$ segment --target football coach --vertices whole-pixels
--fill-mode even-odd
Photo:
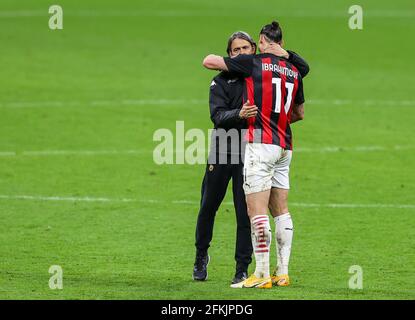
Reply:
[[[202,184],[200,209],[197,220],[195,237],[196,255],[193,272],[193,280],[205,281],[208,276],[207,268],[210,260],[208,251],[213,235],[213,229],[216,213],[225,196],[229,182],[232,178],[233,199],[236,215],[237,225],[235,255],[236,265],[235,274],[231,284],[239,283],[247,278],[248,267],[252,260],[252,253],[251,230],[243,187],[243,155],[241,155],[241,148],[242,130],[247,128],[247,119],[257,115],[257,107],[248,101],[243,105],[242,100],[245,80],[227,72],[220,72],[211,82],[209,99],[210,115],[215,131],[219,133],[212,136],[211,148]],[[228,40],[227,51],[228,56],[233,58],[241,54],[255,54],[257,47],[250,35],[243,31],[239,31],[232,34]],[[293,52],[281,49],[281,54],[297,67],[303,77],[308,73],[309,67],[303,59]],[[235,141],[227,138],[226,133],[231,130],[238,133],[238,145],[235,149]],[[226,138],[221,137],[220,133],[224,133]]]

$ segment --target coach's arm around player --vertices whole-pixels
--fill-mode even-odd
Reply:
[[[238,106],[230,107],[228,101],[229,99],[222,85],[218,83],[213,80],[211,86],[210,95],[209,100],[211,119],[215,126],[215,128],[224,128],[228,129],[243,125],[245,120],[251,117],[256,117],[258,109],[257,106],[253,105],[248,100],[242,107]]]

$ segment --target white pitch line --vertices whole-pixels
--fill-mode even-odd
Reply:
[[[365,146],[343,147],[338,146],[326,147],[302,148],[303,147],[294,148],[294,153],[326,153],[347,152],[369,152],[388,151],[392,150],[399,151],[403,151],[408,150],[415,149],[415,145],[409,146],[405,146],[397,145],[395,146]]]
[[[0,107],[5,108],[18,108],[16,109],[51,107],[55,108],[70,107],[86,106],[95,107],[102,107],[115,106],[119,107],[128,106],[139,106],[158,105],[162,106],[177,105],[203,105],[208,104],[208,100],[194,99],[126,99],[118,101],[110,100],[103,100],[81,101],[26,101],[4,102],[0,102]]]
[[[45,196],[21,195],[0,195],[0,200],[18,200],[41,201],[51,201],[60,202],[64,201],[69,202],[90,202],[113,203],[127,203],[136,202],[154,204],[167,204],[165,203],[184,205],[200,205],[200,201],[185,200],[163,201],[165,200],[145,199],[119,198],[95,197],[88,196],[82,197],[73,197]],[[384,208],[407,209],[415,209],[415,204],[367,204],[345,203],[328,203],[324,204],[310,203],[298,203],[294,202],[289,205],[297,207],[324,208]],[[229,206],[234,206],[233,202],[225,202],[222,204]]]
[[[331,203],[325,204],[303,203],[290,203],[290,205],[298,207],[313,207],[320,208],[318,207],[337,208],[388,208],[409,209],[415,209],[415,205],[409,204],[345,204]]]
[[[55,108],[84,106],[97,107],[108,107],[143,106],[157,105],[162,106],[175,106],[179,105],[183,106],[194,105],[207,105],[209,101],[200,99],[167,99],[127,99],[119,101],[107,100],[79,101],[30,101],[0,102],[0,107],[5,108],[18,108],[16,109],[51,107]],[[335,106],[350,105],[379,106],[415,106],[415,100],[349,100],[341,99],[327,100],[311,99],[306,101],[306,104],[313,105],[326,105]]]
[[[114,199],[99,197],[98,198],[92,197],[69,197],[47,196],[41,196],[21,195],[0,195],[0,199],[7,200],[22,200],[45,201],[59,201],[82,202],[135,202],[138,200],[132,199]]]
[[[16,157],[20,156],[29,157],[67,156],[69,155],[74,156],[94,156],[117,155],[133,155],[152,154],[154,150],[136,149],[129,150],[49,150],[27,151],[19,152],[21,153],[6,151],[0,151],[0,157]],[[311,147],[301,147],[293,149],[295,153],[326,153],[349,152],[378,152],[394,150],[397,151],[406,151],[415,149],[415,145],[411,145],[405,146],[397,145],[388,147],[384,146],[366,146],[344,147],[337,146],[317,147],[309,148]],[[205,150],[206,154],[209,152]],[[175,151],[176,153],[180,151]]]
[[[195,11],[189,10],[160,10],[156,11],[142,10],[65,10],[65,16],[84,17],[165,17],[169,17],[173,18],[178,17],[228,17],[255,16],[259,17],[268,16],[262,11],[240,11],[232,13],[231,11],[227,10],[216,11],[202,10]],[[348,18],[347,11],[333,10],[297,10],[295,11],[279,11],[279,16],[286,17],[301,17],[305,18],[309,17],[334,18]],[[415,12],[410,10],[365,10],[365,17],[376,18],[411,18],[415,16]],[[0,18],[38,17],[48,17],[47,7],[45,10],[16,10],[0,11]]]
[[[310,99],[305,102],[305,104],[320,105],[324,104],[325,105],[354,105],[377,106],[381,105],[388,106],[415,106],[415,100],[382,100],[384,99],[378,100],[350,100],[344,99],[324,100],[314,99]]]
[[[5,152],[0,152],[0,157],[12,157],[16,156],[16,153],[15,152],[11,152],[3,151]]]
[[[147,150],[44,150],[40,151],[25,151],[20,154],[23,156],[55,156],[76,155],[84,156],[107,155],[131,155],[151,153],[151,151]]]
[[[330,203],[326,204],[306,203],[299,203],[294,202],[289,204],[291,206],[299,207],[320,208],[324,207],[331,208],[388,208],[411,209],[415,209],[415,205],[409,204],[351,204],[346,204]],[[199,205],[200,202],[185,200],[178,200],[176,201],[172,201],[173,204],[195,205]],[[228,205],[232,206],[235,204],[232,202],[223,202],[224,205]]]

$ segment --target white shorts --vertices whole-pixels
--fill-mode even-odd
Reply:
[[[289,189],[289,171],[292,155],[292,151],[283,149],[279,146],[271,144],[253,143],[248,143],[246,146],[244,166],[244,188],[245,194],[255,193],[269,190],[273,187],[284,189]]]

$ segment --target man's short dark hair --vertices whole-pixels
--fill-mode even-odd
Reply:
[[[264,35],[267,39],[273,42],[279,43],[282,39],[282,30],[278,22],[274,21],[270,24],[268,24],[263,27],[260,32],[260,35]]]
[[[230,55],[232,43],[235,39],[242,39],[248,41],[254,48],[256,52],[256,44],[255,42],[249,34],[243,31],[238,31],[236,32],[235,32],[230,36],[228,40],[227,51],[228,55]]]

